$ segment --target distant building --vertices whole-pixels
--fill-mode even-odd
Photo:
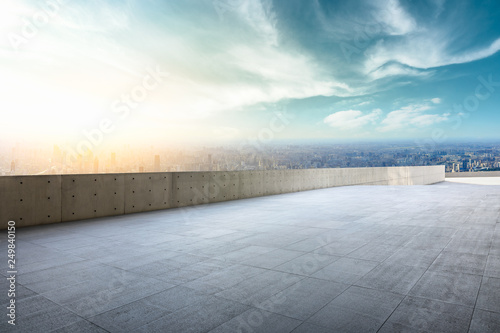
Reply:
[[[15,166],[15,161],[12,161],[11,164],[10,173],[11,175],[15,175],[16,165]]]
[[[52,160],[53,164],[60,167],[62,165],[63,161],[62,152],[58,145],[54,145],[53,148]]]
[[[160,162],[160,155],[155,155],[154,158],[154,170],[155,172],[159,172],[161,171]]]
[[[116,172],[116,154],[117,153],[113,152],[111,154],[111,163],[110,161],[111,170],[112,172]]]
[[[99,173],[99,161],[97,157],[94,160],[93,168],[93,172],[95,173]]]

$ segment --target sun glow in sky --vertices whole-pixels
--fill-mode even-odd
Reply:
[[[275,138],[310,139],[391,139],[428,137],[437,130],[452,138],[500,139],[500,5],[497,1],[406,0],[355,1],[299,0],[280,1],[262,0],[130,0],[126,1],[2,0],[0,7],[0,102],[2,128],[0,142],[20,141],[74,144],[91,136],[103,146],[126,142],[202,142],[244,139],[271,127],[277,113],[288,116],[288,122],[273,133]]]

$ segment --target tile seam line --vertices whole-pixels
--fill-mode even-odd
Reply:
[[[97,324],[90,321],[89,320],[79,316],[80,315],[76,315],[83,319],[83,321],[87,322],[98,327],[108,333],[110,333],[112,332],[102,327]],[[71,324],[58,328],[49,331],[52,332],[56,332],[58,330],[69,327],[70,326],[77,323],[76,321],[75,323]]]
[[[479,294],[483,285],[483,282],[484,276],[481,276],[481,279],[480,286],[478,289],[475,300],[472,313],[470,318],[468,328],[468,332],[470,332],[471,327],[473,318],[476,311],[476,307]]]
[[[475,300],[472,314],[470,319],[468,328],[468,332],[470,332],[474,315],[474,314],[476,311],[477,302],[479,297],[479,295],[483,286],[484,275],[486,272],[486,268],[490,254],[491,250],[491,247],[493,243],[493,236],[488,249],[487,259],[485,265],[483,269],[483,273],[481,277],[480,287],[478,289]],[[472,214],[472,213],[468,216],[470,217]]]
[[[66,310],[75,315],[81,319],[85,321],[89,321],[87,319],[81,316],[65,306],[60,304],[55,301],[48,298],[41,294],[37,293],[36,294],[35,296],[27,297],[29,298],[33,297],[40,296],[44,298],[62,308]],[[70,326],[71,325],[75,323],[73,323],[71,324],[54,329],[49,332],[53,332],[59,329]],[[41,310],[31,314],[34,314],[42,312],[44,310]],[[110,332],[108,330],[104,329],[106,332]],[[95,325],[101,328],[103,328],[97,325]]]
[[[432,262],[425,270],[419,278],[413,285],[409,292],[408,293],[418,284],[424,275],[428,272],[429,272],[429,269],[434,263],[444,250],[444,248],[446,248],[453,238],[453,236],[457,233],[458,229],[456,229],[452,236],[451,236],[449,240],[443,248],[439,253],[434,259]],[[409,294],[405,295],[408,296],[408,295]]]
[[[391,313],[384,321],[377,330],[377,333],[378,333],[387,322],[394,313],[399,307],[404,300],[408,297],[408,295],[404,295],[404,296],[398,304]]]

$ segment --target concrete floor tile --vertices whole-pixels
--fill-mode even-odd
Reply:
[[[104,333],[108,332],[108,331],[86,320],[79,320],[74,323],[52,331],[54,333]]]
[[[301,276],[275,271],[269,271],[250,278],[216,294],[215,295],[245,304],[252,305],[262,302],[272,296],[303,279],[303,277]]]
[[[341,258],[313,274],[312,277],[348,284],[353,284],[379,264],[378,262],[364,260],[351,258]]]
[[[395,265],[382,263],[367,274],[355,283],[356,285],[369,288],[389,291],[400,294],[406,295],[425,272],[424,268],[405,266],[407,265]]]
[[[471,319],[473,308],[460,305],[452,304],[439,301],[414,297],[409,296],[404,299],[387,321],[381,331],[389,331],[401,326],[401,331],[410,330],[408,331],[441,332],[467,332],[469,323]]]
[[[336,256],[323,255],[315,253],[307,253],[291,260],[272,269],[276,270],[286,272],[294,274],[303,275],[309,276],[328,265],[340,259],[342,257]]]
[[[482,255],[488,255],[491,243],[490,241],[480,241],[472,240],[461,238],[453,238],[443,251],[471,254]]]
[[[237,316],[249,309],[249,307],[233,301],[210,296],[200,302],[190,305],[168,315],[164,316],[157,320],[149,323],[136,329],[136,332],[182,332],[186,333],[193,332],[207,332],[215,328]]]
[[[278,333],[288,333],[302,323],[302,321],[291,318],[259,309],[256,308],[252,308],[212,330],[208,333],[250,332],[257,333],[265,333],[269,332]]]
[[[142,299],[111,310],[98,315],[88,318],[89,321],[110,332],[133,332],[136,328],[158,319],[172,312],[167,310],[162,306],[155,306],[153,302],[145,299]]]
[[[487,259],[486,268],[485,266],[484,276],[499,278],[500,278],[500,256],[496,256],[490,255]]]
[[[495,312],[500,313],[500,279],[491,277],[483,277],[479,294],[477,299],[476,308]]]
[[[292,333],[332,333],[331,329],[324,327],[319,326],[306,322],[305,322],[292,331]]]
[[[280,265],[300,256],[304,254],[304,252],[293,251],[281,249],[277,249],[279,250],[274,250],[260,255],[254,256],[248,259],[241,261],[242,264],[252,266],[266,268],[270,269]]]
[[[401,247],[394,245],[387,245],[375,243],[369,243],[358,249],[348,254],[347,257],[366,260],[382,262],[394,253],[394,252]]]
[[[362,288],[352,286],[306,321],[319,326],[331,328],[333,331],[346,332],[376,332],[399,304],[402,300],[403,296],[392,293]]]
[[[355,286],[351,286],[339,296],[327,305],[327,307],[333,307],[349,309],[375,318],[387,318],[399,304],[403,300],[404,296],[390,292],[370,289]]]
[[[495,333],[500,332],[500,313],[487,311],[476,308],[474,312],[469,332],[472,333]]]
[[[306,322],[323,327],[327,327],[330,332],[344,332],[348,333],[371,332],[377,332],[386,319],[379,317],[372,317],[353,310],[340,307],[327,306],[321,310]]]
[[[72,312],[62,307],[59,306],[55,308],[41,309],[33,313],[27,313],[20,315],[16,320],[16,330],[22,332],[50,332],[81,320],[81,318]],[[9,329],[4,332],[10,331]]]
[[[172,288],[173,285],[157,280],[154,282],[145,281],[141,286],[135,284],[113,289],[105,290],[91,294],[86,297],[78,299],[64,306],[85,319],[96,315],[116,308],[165,290]]]
[[[16,302],[18,302],[23,299],[26,298],[32,297],[38,295],[34,291],[20,284],[16,284],[15,291],[15,298]],[[9,297],[10,283],[8,283],[7,279],[3,277],[0,278],[2,282],[1,284],[0,282],[0,289],[4,292],[0,293],[0,305],[8,304],[9,303],[11,298]]]
[[[394,252],[391,256],[383,262],[387,264],[401,265],[405,265],[409,266],[416,267],[428,268],[434,261],[441,252],[441,249],[418,249],[403,247]]]
[[[268,270],[261,268],[242,265],[234,265],[227,268],[215,271],[209,274],[190,282],[186,283],[185,286],[210,293],[217,292],[230,288],[237,284],[254,276],[262,274],[268,271]]]
[[[288,245],[288,246],[284,248],[288,250],[297,251],[308,252],[313,251],[325,245],[321,242],[319,237],[315,237],[311,238],[308,238],[298,242]]]
[[[487,256],[478,254],[458,252],[450,252],[445,249],[436,259],[432,265],[429,268],[430,271],[438,271],[454,273],[462,273],[479,275],[483,275],[484,269],[486,265]]]
[[[427,271],[410,291],[409,295],[442,301],[471,307],[474,306],[481,282],[481,276],[459,273],[435,272]]]
[[[302,280],[254,306],[272,312],[284,315],[293,318],[301,320],[305,320],[315,313],[348,288],[348,285],[329,281],[310,278],[306,278]]]

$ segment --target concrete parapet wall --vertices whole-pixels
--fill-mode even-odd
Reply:
[[[459,178],[466,177],[500,177],[500,171],[480,171],[476,172],[457,172],[445,173],[445,177],[448,178],[461,177]]]
[[[425,185],[444,181],[445,175],[444,166],[348,168],[254,171],[184,172],[110,174],[61,175],[39,176],[0,176],[0,229],[5,229],[9,220],[16,221],[16,227],[37,225],[164,209],[182,207],[262,196],[349,185]]]

